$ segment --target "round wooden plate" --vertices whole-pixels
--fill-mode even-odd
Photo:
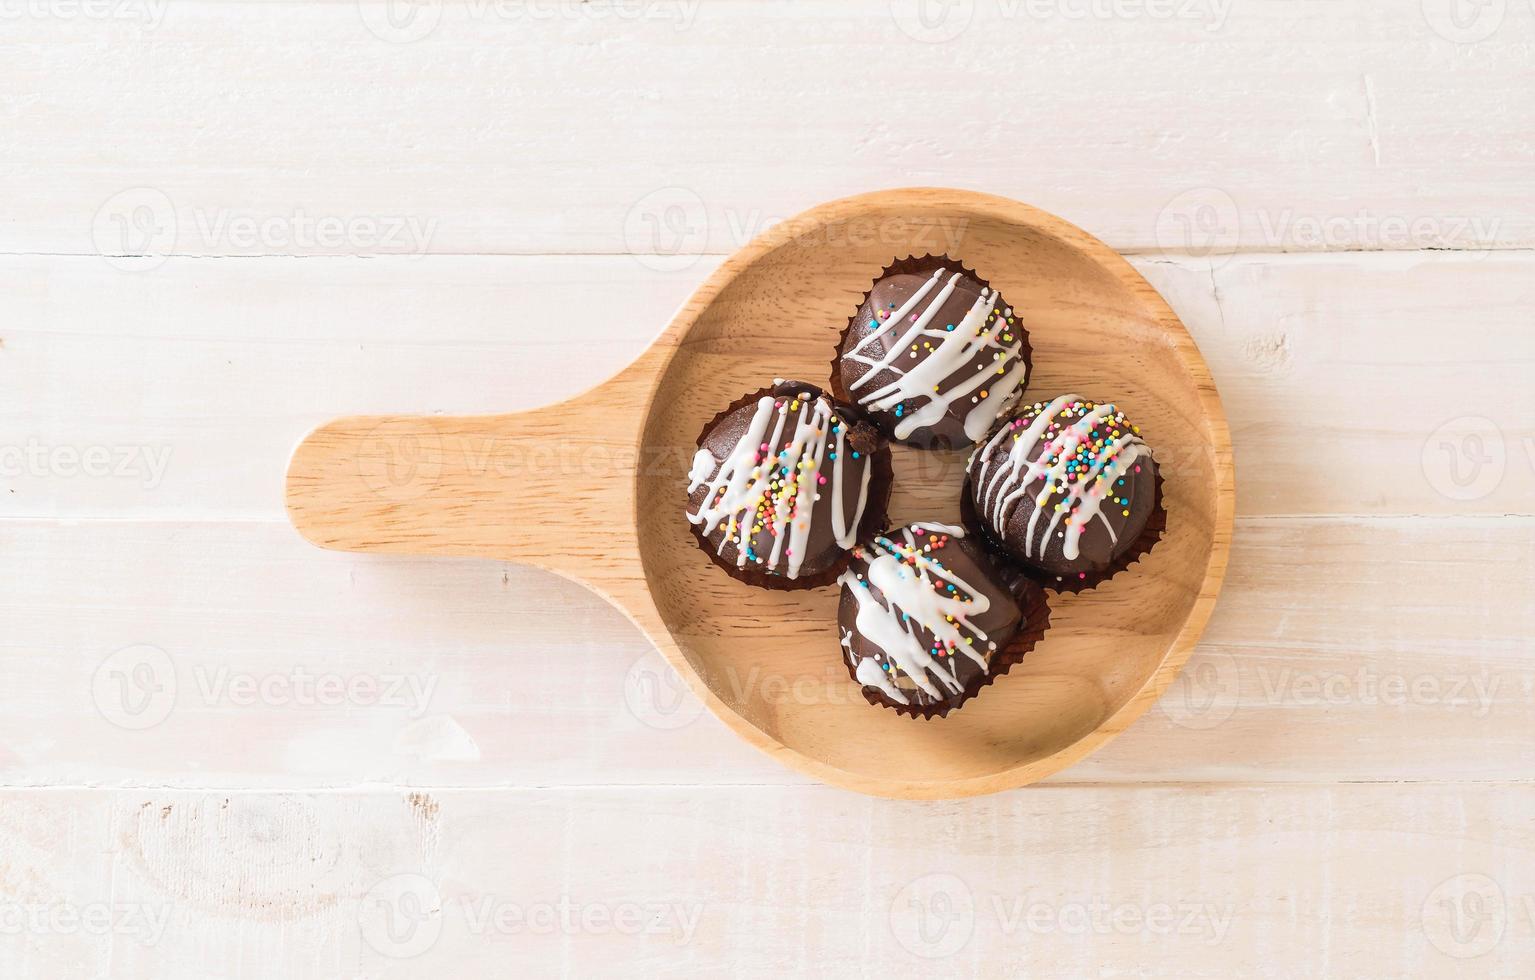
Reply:
[[[624,610],[717,716],[741,736],[786,764],[824,781],[874,795],[927,799],[969,796],[1022,786],[1065,768],[1123,730],[1157,698],[1187,659],[1214,606],[1226,565],[1233,517],[1233,468],[1225,416],[1207,368],[1182,324],[1150,285],[1110,248],[1060,218],[1011,200],[959,190],[903,188],[830,202],[773,227],[727,260],[687,301],[655,344],[619,376],[568,402],[527,413],[470,417],[354,416],[322,426],[303,441],[291,461],[286,492],[292,522],[308,539],[324,547],[358,551],[487,557],[533,563],[586,584]],[[1150,555],[1093,592],[1052,597],[1052,627],[1043,642],[1006,676],[945,719],[913,720],[867,704],[840,664],[835,587],[789,593],[749,588],[726,576],[699,550],[684,517],[686,475],[700,429],[723,405],[780,377],[826,384],[837,337],[874,276],[897,256],[947,253],[977,270],[1024,316],[1035,353],[1029,400],[1070,392],[1121,404],[1154,448],[1164,477],[1168,530]],[[966,452],[928,453],[897,447],[891,521],[956,520]]]

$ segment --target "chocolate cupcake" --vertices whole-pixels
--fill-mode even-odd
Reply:
[[[1156,462],[1138,430],[1114,404],[1098,403],[1070,393],[1047,402],[1037,402],[1004,423],[971,455],[965,492],[966,518],[1015,561],[1051,586],[1074,592],[1097,584],[1139,557],[1157,539],[1164,524]]]
[[[861,535],[882,525],[890,486],[890,451],[881,433],[855,411],[806,383],[779,380],[770,388],[743,398],[716,417],[704,431],[689,474],[687,516],[701,546],[721,568],[742,581],[784,590],[830,584],[846,564],[846,555]]]
[[[1030,351],[1026,331],[1010,306],[972,271],[946,258],[928,256],[900,260],[882,272],[844,332],[834,368],[834,390],[838,396],[859,406],[893,439],[922,448],[944,449],[971,446],[991,430],[996,419],[1012,407],[1026,385],[1030,366]]]
[[[915,717],[945,716],[1018,661],[1043,633],[1049,615],[1039,585],[1002,569],[962,528],[932,523],[918,523],[879,535],[854,549],[849,568],[841,577],[843,588],[839,610],[839,634],[849,672],[869,701]]]

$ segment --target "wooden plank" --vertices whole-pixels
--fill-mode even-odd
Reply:
[[[13,311],[0,331],[0,367],[12,397],[0,420],[0,516],[272,520],[281,516],[281,485],[288,455],[305,431],[338,415],[379,412],[477,413],[528,408],[578,392],[605,379],[642,350],[716,259],[682,271],[656,272],[627,257],[172,260],[149,276],[132,276],[85,258],[0,257]],[[1250,515],[1359,514],[1535,514],[1535,336],[1526,327],[1535,292],[1535,253],[1475,258],[1438,253],[1406,255],[1249,256],[1212,268],[1203,260],[1137,260],[1191,329],[1221,388],[1237,452],[1239,513]]]
[[[1191,251],[1234,248],[1291,250],[1514,247],[1535,244],[1535,208],[1527,194],[1535,107],[1528,3],[1488,4],[1460,27],[1433,5],[1308,5],[1305,18],[1279,0],[1091,3],[990,0],[933,6],[866,0],[838,4],[475,2],[425,6],[414,18],[387,0],[332,4],[128,1],[112,4],[32,4],[6,24],[1,168],[10,183],[0,249],[9,252],[231,255],[606,252],[729,252],[770,222],[835,196],[912,183],[962,186],[1015,197],[1065,215],[1120,249]],[[895,60],[921,91],[892,91],[886,66]]]
[[[192,786],[353,786],[371,784],[515,785],[697,781],[803,782],[733,736],[708,713],[620,613],[579,586],[531,568],[473,561],[382,559],[319,551],[281,524],[186,525],[101,522],[61,525],[0,522],[7,579],[3,669],[12,704],[0,723],[8,783],[93,784],[149,778]]]
[[[1535,514],[1535,391],[1535,333],[1530,332],[1528,311],[1535,302],[1535,258],[1523,255],[1479,260],[1433,254],[1375,255],[1348,262],[1329,257],[1247,256],[1212,270],[1202,285],[1183,263],[1141,262],[1141,268],[1188,324],[1215,377],[1232,426],[1238,477],[1238,514],[1254,515]]]
[[[13,397],[0,412],[1,515],[117,518],[204,515],[274,518],[283,514],[282,483],[289,455],[305,432],[337,415],[396,411],[459,414],[530,408],[579,393],[616,372],[640,353],[696,285],[697,272],[656,272],[628,259],[531,258],[508,261],[488,258],[269,260],[246,262],[173,261],[149,276],[130,276],[89,261],[31,257],[3,259],[14,314],[0,331],[0,366]]]
[[[1240,520],[1226,587],[1203,642],[1158,706],[1120,739],[1064,776],[1071,781],[1153,779],[1159,770],[1178,780],[1312,781],[1512,778],[1535,763],[1535,750],[1524,735],[1535,722],[1531,694],[1535,689],[1535,608],[1528,599],[1535,591],[1535,523],[1528,519],[1411,519],[1374,521]]]
[[[520,566],[464,561],[386,559],[316,551],[279,523],[0,522],[1,679],[9,700],[0,722],[4,782],[14,785],[141,783],[194,787],[350,787],[370,785],[796,784],[805,781],[741,743],[691,698],[621,614],[573,584]],[[1190,666],[1162,702],[1126,734],[1059,778],[1064,783],[1239,781],[1522,779],[1535,761],[1532,655],[1535,521],[1447,520],[1388,521],[1239,520],[1227,591]],[[833,649],[816,676],[735,678],[739,684],[776,684],[774,697],[811,699],[847,696],[850,682]]]
[[[962,975],[1230,977],[1283,970],[1286,976],[1521,977],[1535,955],[1535,837],[1531,786],[1425,786],[1405,795],[1397,786],[1192,789],[1039,788],[955,804],[898,803],[825,788],[664,788],[619,794],[601,789],[339,794],[192,794],[161,790],[5,791],[0,911],[7,919],[0,966],[7,976],[280,976],[296,978],[533,975],[658,975]]]

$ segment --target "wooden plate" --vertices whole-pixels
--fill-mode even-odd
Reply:
[[[1187,658],[1213,609],[1226,564],[1233,516],[1233,470],[1225,415],[1206,367],[1183,325],[1146,281],[1108,247],[1058,217],[1010,200],[958,190],[904,188],[827,203],[774,227],[729,258],[687,301],[655,344],[619,376],[568,402],[527,413],[476,417],[351,417],[322,426],[299,446],[289,468],[286,499],[293,524],[318,546],[356,551],[487,557],[533,563],[584,583],[624,610],[717,716],[749,742],[815,778],[867,793],[901,798],[956,798],[1021,786],[1063,769],[1123,730],[1165,689]],[[700,429],[722,406],[778,376],[826,384],[837,337],[874,276],[896,256],[947,252],[977,270],[1024,316],[1035,354],[1030,400],[1070,391],[1121,404],[1156,450],[1164,478],[1169,530],[1148,557],[1093,592],[1054,597],[1052,630],[1022,664],[947,719],[913,720],[867,704],[840,664],[834,587],[790,593],[750,589],[725,575],[697,548],[684,517],[685,479]],[[966,453],[926,453],[897,447],[892,521],[956,520]]]

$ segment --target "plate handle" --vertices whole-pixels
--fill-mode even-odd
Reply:
[[[492,558],[530,563],[586,579],[593,561],[607,563],[633,539],[637,428],[599,415],[601,389],[577,400],[523,413],[487,416],[360,416],[337,419],[311,432],[294,451],[287,474],[286,496],[289,519],[305,538],[322,547],[348,551]]]

